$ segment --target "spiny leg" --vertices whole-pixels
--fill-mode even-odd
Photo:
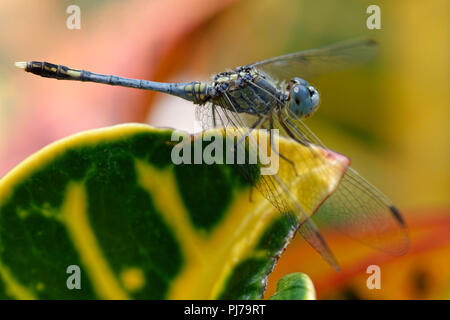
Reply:
[[[224,92],[222,98],[223,100],[227,102],[230,107],[231,105],[231,110],[233,115],[237,115],[232,117],[230,113],[224,112],[224,114],[228,120],[235,128],[239,130],[239,125],[242,129],[245,125],[239,115],[236,108],[228,96],[226,92]],[[264,115],[259,117],[252,125],[243,136],[239,140],[248,136],[249,138],[249,149],[251,149],[252,142],[255,145],[257,150],[259,149],[257,144],[251,136],[249,136],[250,132],[257,127],[263,125],[266,120],[267,120],[267,116]],[[255,182],[255,178],[251,174],[245,170],[242,170],[246,179],[250,182],[251,186],[249,192],[249,201],[252,202],[253,183]],[[235,147],[236,149],[237,144],[236,142]],[[231,118],[235,118],[234,120]]]
[[[274,130],[273,122],[273,118],[274,117],[270,116],[269,125],[270,123],[269,131],[270,135],[269,136],[270,140],[271,150],[277,154],[280,157],[291,165],[296,175],[297,177],[298,175],[294,162],[283,155],[277,150],[274,144],[273,137],[273,128]]]
[[[216,128],[216,117],[215,113],[216,111],[216,107],[214,103],[212,105],[211,111],[212,109],[212,122],[213,128]]]
[[[285,120],[281,119],[280,122],[284,127],[286,131],[290,136],[291,137],[296,141],[303,144],[303,145],[308,146],[312,144],[302,133],[298,128],[287,119]],[[315,158],[319,157],[319,154],[311,148],[309,148],[310,151],[314,158]],[[297,133],[301,138],[302,139],[297,138],[293,132]],[[303,139],[305,140],[300,140]],[[281,114],[280,117],[281,118]]]
[[[270,119],[270,126],[269,130],[270,134],[270,139],[271,149],[280,157],[284,160],[287,161],[292,167],[297,177],[298,175],[294,162],[289,159],[280,153],[278,151],[275,147],[273,143],[273,118],[271,114]],[[270,92],[255,83],[251,81],[250,80],[249,84],[263,91],[272,97],[278,105],[279,108],[281,108],[283,104],[283,102],[277,97]]]
[[[238,130],[238,126],[236,122],[235,124],[236,118],[234,121],[231,117],[219,104],[218,108],[217,109],[217,115],[220,120],[220,121],[224,126],[225,134],[227,134],[225,125],[228,123],[230,125]],[[248,173],[244,170],[241,171],[244,173],[244,177],[249,181],[247,182],[253,183],[254,181]],[[234,143],[233,148],[236,148],[236,143]],[[223,115],[224,116],[227,121],[228,122],[226,122],[222,116]],[[226,101],[222,96],[221,100]]]
[[[254,129],[259,127],[264,124],[264,123],[267,119],[267,116],[263,116],[259,115],[257,120],[250,126],[242,137],[240,137],[237,143],[238,144],[242,142]]]
[[[237,126],[231,118],[231,115],[228,115],[228,113],[225,113],[228,119],[238,131],[243,130],[246,126],[242,120],[239,115],[239,113],[231,100],[228,95],[227,92],[223,92],[222,96],[229,105],[231,108],[232,113],[238,125]],[[238,141],[238,143],[240,143],[242,138],[248,137],[249,144],[249,148],[252,144],[256,147],[257,151],[259,149],[258,145],[255,140],[250,134],[249,136],[250,132],[255,128],[249,128]],[[267,118],[267,116],[260,116],[260,117],[257,122],[255,122],[251,127],[255,127],[264,123],[264,122]],[[235,149],[236,151],[237,142],[235,145]],[[238,128],[240,127],[241,129]]]
[[[246,135],[250,134],[251,130],[252,130],[263,125],[267,118],[268,117],[262,116],[261,115],[258,119],[247,131]],[[249,195],[249,202],[252,202],[252,200],[253,186],[250,186]],[[241,138],[241,139],[246,137],[245,136]]]
[[[279,122],[288,135],[295,141],[306,147],[310,145],[306,142],[299,139],[293,134],[285,123],[281,115],[281,108],[278,112],[278,118]]]

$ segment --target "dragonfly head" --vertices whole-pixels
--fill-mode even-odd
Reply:
[[[287,108],[288,113],[298,118],[303,118],[308,117],[316,110],[319,103],[319,93],[314,87],[309,85],[308,82],[303,79],[295,77],[288,83],[287,89],[289,92]]]

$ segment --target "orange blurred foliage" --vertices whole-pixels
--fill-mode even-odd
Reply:
[[[336,272],[322,260],[318,254],[298,235],[289,246],[279,261],[274,271],[269,278],[266,297],[270,297],[275,291],[277,282],[283,275],[294,272],[304,272],[310,276],[316,288],[318,299],[450,299],[450,211],[446,210],[427,211],[421,212],[413,212],[414,219],[409,219],[410,248],[404,256],[395,257],[370,248],[354,241],[345,236],[325,230],[324,234],[332,249],[338,258],[342,271]],[[370,265],[376,265],[380,267],[381,281],[381,289],[368,289],[366,282],[370,275],[365,272]]]

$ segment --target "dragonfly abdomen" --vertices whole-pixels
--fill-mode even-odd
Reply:
[[[15,64],[26,71],[43,77],[52,78],[60,80],[69,80],[99,83],[142,89],[157,91],[177,96],[185,99],[197,104],[203,104],[210,98],[208,94],[210,87],[207,83],[197,81],[186,83],[163,83],[145,80],[133,79],[111,75],[99,74],[84,70],[75,69],[62,65],[53,64],[48,62],[31,61],[29,62],[20,62]]]

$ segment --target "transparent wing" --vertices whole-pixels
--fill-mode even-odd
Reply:
[[[195,117],[197,121],[201,124],[204,130],[210,129],[216,127],[225,127],[231,126],[236,127],[239,123],[248,128],[249,128],[258,120],[258,116],[254,115],[247,114],[229,115],[230,110],[224,109],[222,106],[209,102],[203,105],[195,105]],[[229,104],[227,101],[222,101],[222,103]],[[233,121],[234,123],[230,122]]]
[[[350,66],[359,64],[367,61],[373,57],[376,53],[377,45],[376,41],[369,39],[360,39],[350,41],[342,42],[322,48],[302,51],[272,58],[254,63],[249,65],[251,67],[256,67],[275,79],[288,81],[294,77],[300,77],[307,79],[321,74],[344,69]]]
[[[315,222],[322,222],[337,229],[351,237],[380,250],[393,254],[402,254],[407,250],[408,244],[408,239],[406,225],[400,213],[389,199],[376,188],[359,175],[355,170],[349,168],[335,191],[322,205],[314,215]],[[297,139],[325,147],[324,145],[300,119],[294,119],[287,116],[286,121],[289,131]],[[286,130],[282,133],[287,135]]]
[[[243,173],[246,178],[251,180],[253,186],[282,213],[287,215],[291,218],[298,219],[294,223],[302,226],[300,230],[301,234],[309,244],[313,246],[329,264],[337,270],[339,270],[337,262],[328,246],[310,217],[316,208],[310,207],[303,207],[297,200],[296,194],[301,194],[304,199],[308,197],[315,199],[318,197],[327,197],[325,193],[319,195],[318,192],[325,192],[318,186],[312,189],[304,187],[301,182],[307,172],[297,173],[293,166],[289,172],[284,172],[281,176],[277,174],[271,175],[255,175],[250,172],[245,171],[245,167],[242,167]],[[248,128],[255,123],[253,116],[240,114],[232,111],[234,107],[230,99],[225,94],[214,108],[216,113],[215,117],[219,119],[219,123],[221,123],[238,130],[241,137],[248,136],[250,139]],[[321,167],[316,164],[323,163],[320,157],[327,157],[322,153],[319,158],[310,157],[301,159],[289,159],[296,163],[303,163],[305,168],[314,167],[321,171],[319,174],[323,174],[327,178],[330,174],[330,170],[337,170],[337,168],[330,168],[328,164]],[[262,152],[259,147],[256,141],[249,141],[249,148],[253,148],[253,152]],[[326,149],[318,148],[317,152],[328,152]],[[296,157],[301,157],[302,152],[298,152]],[[313,163],[307,163],[307,161],[316,161]],[[291,192],[295,189],[295,193]],[[305,203],[313,203],[308,201]]]
[[[200,123],[203,129],[205,130],[217,127],[226,127],[229,125],[226,117],[222,115],[221,107],[216,105],[211,102],[209,102],[203,105],[195,105],[195,116],[196,120]]]

